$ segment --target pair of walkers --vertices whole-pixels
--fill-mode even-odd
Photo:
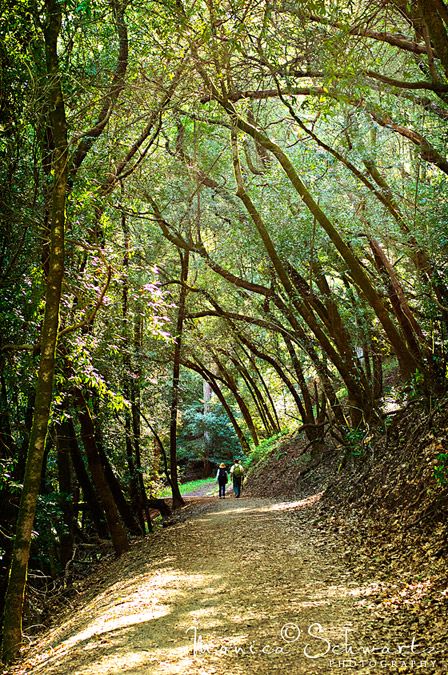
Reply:
[[[230,474],[233,484],[233,490],[236,498],[240,498],[241,492],[242,480],[245,472],[239,460],[235,458],[234,463],[230,469]],[[225,498],[225,493],[226,485],[228,482],[228,475],[225,463],[221,463],[218,469],[216,477],[219,487],[219,498]]]

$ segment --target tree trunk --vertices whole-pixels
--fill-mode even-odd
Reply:
[[[395,271],[379,242],[372,237],[368,239],[373,253],[376,266],[386,285],[389,298],[395,314],[400,324],[408,344],[417,359],[421,360],[422,356],[421,353],[427,351],[427,346],[423,332],[414,315],[407,301],[402,287],[398,279]],[[427,352],[425,356],[430,356]]]
[[[324,358],[320,357],[317,352],[312,341],[300,325],[291,317],[289,312],[285,313],[285,309],[283,305],[278,306],[285,314],[297,334],[297,339],[300,343],[301,347],[309,357],[315,368],[321,380],[328,399],[331,405],[336,420],[341,429],[347,427],[347,422],[342,407],[337,398],[331,379],[326,362],[324,350]],[[350,390],[348,383],[352,381],[344,376],[344,372],[338,369],[343,380],[347,385],[347,389]],[[289,337],[285,334],[282,334],[284,339]]]
[[[78,413],[78,417],[81,427],[81,438],[86,454],[89,468],[97,491],[98,497],[104,509],[106,520],[114,548],[117,555],[121,554],[129,549],[129,543],[126,531],[121,521],[115,500],[107,480],[105,474],[95,439],[95,430],[88,406],[81,392],[77,391],[77,397],[79,406]]]
[[[307,207],[328,236],[346,264],[354,281],[361,291],[363,295],[375,312],[390,342],[394,349],[403,374],[405,378],[410,378],[420,364],[415,359],[409,351],[405,342],[391,319],[382,299],[374,287],[352,250],[342,238],[338,231],[314,199],[309,191],[299,177],[292,163],[283,150],[256,127],[249,123],[240,116],[231,102],[223,100],[216,88],[211,84],[213,94],[233,119],[238,128],[251,136],[275,156],[297,192]]]
[[[63,530],[60,536],[59,558],[63,569],[73,556],[74,544],[74,521],[72,469],[70,457],[70,428],[66,421],[56,425],[57,464],[60,499],[63,521]]]
[[[145,534],[143,514],[145,515],[148,528],[148,532],[152,530],[152,526],[149,511],[146,507],[147,497],[144,483],[142,466],[141,461],[141,430],[140,407],[141,400],[140,379],[131,382],[131,403],[133,442],[135,458],[135,466],[137,489],[137,495],[139,511],[139,520]],[[138,311],[134,321],[134,346],[136,354],[140,354],[143,344],[143,323],[142,312]]]
[[[279,432],[281,428],[280,422],[275,404],[269,388],[261,371],[258,367],[256,363],[255,358],[249,353],[249,357],[252,367],[256,373],[266,395],[268,401],[272,410],[274,426]],[[247,354],[246,350],[243,347],[243,351]]]
[[[126,499],[121,486],[120,482],[114,472],[114,471],[106,454],[101,440],[96,437],[96,446],[102,465],[104,471],[104,475],[114,499],[116,505],[118,509],[121,519],[127,528],[133,535],[138,536],[144,534],[137,521],[133,511]]]
[[[47,77],[46,91],[49,123],[52,133],[52,178],[50,216],[50,251],[45,298],[45,310],[41,335],[41,354],[36,389],[35,405],[13,552],[4,613],[2,654],[5,662],[10,662],[18,655],[22,637],[22,616],[31,538],[34,521],[51,406],[59,317],[61,290],[64,271],[64,237],[67,178],[67,137],[65,109],[61,87],[57,46],[61,23],[61,5],[55,0],[47,0],[46,20],[44,29]]]
[[[263,352],[253,343],[240,333],[239,332],[238,338],[242,344],[243,344],[259,358],[266,361],[268,363],[274,368],[280,378],[287,387],[293,398],[297,406],[299,412],[303,420],[306,413],[302,401],[293,384],[286,374],[285,372],[285,368],[281,365],[271,356]]]
[[[93,485],[85,466],[83,460],[77,440],[73,420],[69,419],[64,422],[62,432],[64,435],[67,443],[70,449],[70,456],[79,486],[81,488],[83,497],[87,505],[91,518],[99,537],[104,538],[108,537],[108,530],[106,525],[104,512],[100,504]]]
[[[279,432],[279,430],[265,401],[259,388],[243,362],[232,357],[231,359],[244,381],[254,403],[264,427],[267,434],[269,436]]]
[[[181,260],[181,281],[174,350],[172,388],[170,412],[170,464],[171,484],[173,503],[173,508],[178,508],[185,503],[181,495],[178,482],[177,463],[177,423],[179,396],[180,366],[181,362],[182,341],[182,337],[185,314],[186,300],[186,284],[188,279],[189,261],[189,251],[180,252]]]
[[[125,445],[129,476],[129,491],[133,510],[137,517],[143,534],[145,534],[145,525],[143,515],[145,511],[145,496],[140,464],[140,415],[139,410],[136,406],[136,396],[140,394],[136,391],[136,386],[131,375],[132,365],[132,358],[127,346],[124,351],[123,362],[125,370],[123,390],[126,398],[130,401],[131,409],[126,408],[124,412],[125,416]],[[130,345],[130,324],[128,300],[129,292],[129,261],[130,233],[126,215],[123,208],[121,216],[121,221],[124,247],[122,285],[122,313],[126,345]],[[135,328],[133,339],[134,347],[136,351],[141,345],[140,329]],[[151,522],[148,514],[147,520],[149,531],[151,528]],[[136,326],[140,319],[136,318]]]
[[[185,360],[184,365],[192,370],[199,373],[209,384],[215,394],[221,403],[227,414],[230,420],[244,452],[249,455],[250,450],[250,446],[231,408],[225,398],[218,384],[216,377],[211,371],[201,364],[196,364]]]
[[[250,411],[244,399],[239,392],[237,384],[229,371],[224,366],[220,360],[214,354],[214,358],[219,370],[222,379],[233,395],[244,419],[248,428],[255,446],[259,445],[259,440],[257,431]]]
[[[446,28],[444,22],[444,14],[446,16],[446,7],[444,3],[431,0],[418,0],[416,4],[426,25],[431,41],[434,45],[438,56],[443,66],[446,75],[448,78],[448,37]]]
[[[348,357],[346,341],[343,345],[342,354],[337,352],[316,318],[310,305],[306,298],[301,302],[290,277],[291,266],[285,265],[280,258],[271,237],[259,212],[245,189],[239,157],[236,130],[232,130],[232,142],[234,173],[237,185],[237,195],[244,204],[253,221],[275,270],[292,304],[306,322],[346,380],[348,388],[353,400],[353,404],[351,408],[354,421],[357,424],[363,414],[368,417],[371,407],[366,399],[370,394],[362,385],[354,362]],[[364,274],[363,270],[347,246],[354,261],[358,264],[359,270]],[[343,244],[342,240],[334,229],[330,222],[326,219],[335,233]],[[300,183],[300,180],[294,171],[294,175]],[[387,317],[393,328],[395,329],[388,316]],[[316,203],[316,208],[320,210]],[[326,319],[322,315],[321,319]],[[334,321],[337,316],[333,316]]]
[[[285,336],[284,339],[291,361],[295,375],[301,391],[305,410],[305,417],[303,420],[303,424],[314,424],[315,421],[312,402],[308,387],[305,380],[295,349],[290,339]]]

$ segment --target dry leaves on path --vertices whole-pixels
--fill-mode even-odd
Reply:
[[[311,517],[318,495],[299,502],[249,498],[206,501],[194,507],[191,519],[157,533],[105,568],[94,593],[81,595],[75,612],[34,644],[19,672],[35,675],[99,675],[110,673],[165,675],[179,673],[191,675],[218,673],[283,673],[306,674],[350,671],[357,672],[443,672],[443,654],[428,654],[425,636],[402,633],[376,614],[366,601],[374,583],[367,572],[365,581],[353,577],[343,557],[344,543],[336,534],[319,527]]]

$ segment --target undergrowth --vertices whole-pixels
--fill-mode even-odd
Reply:
[[[251,468],[268,458],[274,451],[282,452],[281,446],[284,438],[289,432],[289,430],[284,430],[268,438],[261,441],[258,446],[252,447],[250,453],[244,463],[247,468]]]

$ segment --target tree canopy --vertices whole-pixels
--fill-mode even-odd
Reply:
[[[173,489],[174,506],[183,503],[177,480],[196,465],[206,472],[223,458],[248,455],[259,443],[288,429],[304,433],[315,459],[336,445],[351,447],[384,422],[385,401],[394,391],[431,402],[447,391],[448,255],[447,127],[448,109],[448,8],[443,0],[392,1],[180,0],[86,0],[2,1],[0,31],[1,278],[2,294],[0,438],[2,533],[1,555],[5,661],[14,658],[20,644],[25,582],[29,563],[51,577],[61,573],[76,553],[75,541],[111,537],[117,555],[129,547],[129,536],[143,534],[152,526],[147,506],[164,479]]]

